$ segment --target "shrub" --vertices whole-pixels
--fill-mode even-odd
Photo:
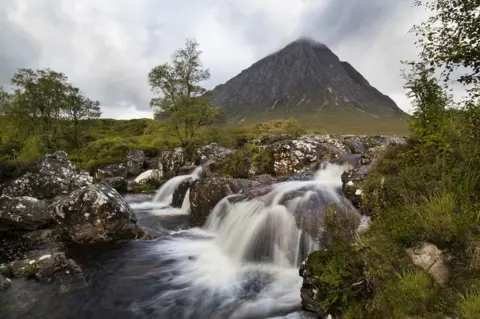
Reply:
[[[256,145],[251,144],[247,144],[231,155],[228,160],[227,164],[224,168],[223,173],[228,176],[236,178],[247,178],[254,175],[263,174],[274,174],[273,158],[269,151]]]

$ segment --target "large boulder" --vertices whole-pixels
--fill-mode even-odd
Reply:
[[[175,190],[172,197],[172,201],[171,205],[172,207],[181,208],[186,195],[193,182],[192,180],[188,180],[183,182],[175,189]]]
[[[55,222],[52,217],[48,212],[48,204],[44,201],[39,200],[35,198],[26,196],[20,197],[14,197],[2,196],[0,199],[0,230],[35,230],[49,225]]]
[[[260,186],[260,183],[251,180],[243,179],[237,179],[214,177],[212,178],[206,178],[197,180],[193,182],[190,188],[191,217],[194,225],[199,226],[203,225],[211,211],[221,199],[227,196],[244,192],[251,188]]]
[[[430,243],[422,242],[415,247],[406,249],[407,253],[412,261],[415,265],[421,268],[432,276],[432,277],[439,285],[443,286],[447,286],[450,276],[451,268],[448,262],[447,256],[435,245]]]
[[[185,165],[185,153],[183,148],[178,148],[169,151],[165,151],[161,153],[158,159],[158,168],[163,178],[168,179],[173,177],[177,175],[179,169]]]
[[[128,172],[127,165],[122,163],[123,164],[111,164],[99,167],[96,171],[95,174],[95,178],[102,181],[108,178],[117,177],[127,178],[128,174]]]
[[[161,183],[163,179],[163,174],[161,173],[163,172],[158,169],[151,169],[142,173],[135,178],[135,183],[140,185],[149,184],[157,184]]]
[[[333,161],[351,152],[340,140],[326,135],[306,135],[297,139],[289,140],[282,140],[267,147],[274,156],[274,170],[277,175],[289,175],[309,171],[316,168],[321,161],[326,160]]]
[[[234,152],[234,150],[227,148],[219,146],[215,143],[203,146],[195,150],[193,156],[193,164],[198,165],[203,164],[209,161],[216,161],[214,162],[220,161],[224,159],[229,155]]]
[[[145,163],[146,159],[145,152],[142,150],[130,150],[127,154],[127,164],[126,162],[128,176],[136,176],[142,173]]]
[[[39,172],[33,173],[28,173],[10,183],[8,186],[3,189],[3,195],[11,197],[17,197],[28,196],[40,199],[52,199],[60,195],[65,195],[75,190],[88,185],[92,184],[92,177],[86,172],[79,169],[68,160],[66,152],[59,151],[50,155],[46,155],[40,166]]]
[[[116,190],[105,184],[98,184],[89,186],[76,191],[52,205],[49,209],[51,214],[57,222],[68,234],[71,239],[75,242],[83,244],[103,242],[109,242],[117,240],[132,239],[143,236],[143,230],[137,225],[135,215],[130,207]]]

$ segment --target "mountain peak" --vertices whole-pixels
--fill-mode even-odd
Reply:
[[[308,116],[318,116],[325,114],[359,113],[377,118],[386,117],[397,117],[404,114],[397,106],[394,101],[371,86],[365,78],[347,62],[343,62],[324,44],[307,37],[300,37],[281,49],[258,61],[224,84],[216,87],[209,96],[212,103],[224,107],[230,118],[238,118],[255,117],[262,113],[264,117],[281,117],[302,114]]]

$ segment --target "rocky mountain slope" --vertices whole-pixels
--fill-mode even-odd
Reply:
[[[324,114],[346,113],[369,115],[375,118],[389,118],[402,117],[406,114],[399,109],[393,100],[370,85],[368,81],[352,66],[347,62],[342,61],[325,45],[306,38],[300,38],[279,51],[265,57],[224,84],[218,86],[208,94],[212,104],[223,106],[229,117],[243,120],[253,115],[258,116],[259,112],[268,117],[274,118],[279,115],[285,116],[289,114],[297,116],[304,114],[320,116]]]

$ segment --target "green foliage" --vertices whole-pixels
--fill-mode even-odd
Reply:
[[[462,294],[460,295],[460,299],[458,313],[459,318],[464,319],[471,319],[478,318],[480,314],[480,290],[476,289],[464,295]]]
[[[13,273],[13,268],[9,265],[5,265],[0,267],[0,274],[8,278],[12,278],[14,276]]]
[[[152,69],[148,76],[149,83],[152,91],[156,96],[151,100],[150,105],[159,109],[157,114],[167,118],[167,121],[184,147],[191,143],[200,127],[213,124],[218,118],[222,117],[222,113],[218,107],[214,107],[209,104],[208,99],[200,97],[207,91],[198,84],[210,78],[209,69],[204,69],[200,59],[201,51],[198,50],[198,43],[194,40],[188,39],[185,44],[185,48],[175,51],[173,55],[171,64],[165,63]]]
[[[478,22],[478,9],[479,5],[478,0],[446,1],[447,0],[416,0],[416,5],[424,6],[430,10],[433,14],[428,20],[419,25],[414,26],[413,30],[419,37],[417,44],[421,50],[421,58],[433,66],[444,69],[446,76],[446,80],[449,80],[451,74],[459,68],[464,68],[463,74],[457,80],[463,84],[473,84],[478,87],[480,83],[480,52],[478,48],[480,44],[480,25]]]
[[[247,178],[254,175],[265,174],[274,174],[273,159],[272,155],[266,149],[253,144],[246,144],[229,157],[223,173],[228,176],[236,178]]]
[[[257,124],[252,127],[252,133],[258,137],[260,136],[267,135],[286,134],[290,134],[296,136],[300,135],[305,134],[304,130],[300,128],[299,121],[292,117],[286,120],[272,120],[265,123],[261,123]]]

